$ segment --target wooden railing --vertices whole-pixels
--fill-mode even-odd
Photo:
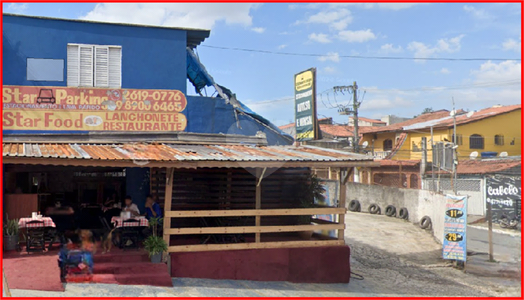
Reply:
[[[169,242],[171,235],[208,234],[235,234],[256,233],[258,236],[262,233],[275,233],[326,230],[339,230],[339,236],[343,236],[345,225],[342,218],[342,221],[338,223],[321,220],[313,221],[319,223],[312,225],[260,226],[258,222],[256,226],[201,227],[179,228],[164,228],[164,239]],[[167,219],[176,218],[211,217],[231,217],[252,216],[256,217],[271,216],[289,216],[312,215],[343,215],[347,212],[345,208],[298,208],[296,209],[262,209],[240,210],[208,210],[186,211],[168,211],[164,214]],[[279,248],[324,246],[344,245],[344,239],[332,240],[313,240],[291,241],[265,242],[260,242],[260,237],[253,243],[215,244],[187,245],[175,246],[168,247],[168,252],[184,252],[207,251],[248,249]]]

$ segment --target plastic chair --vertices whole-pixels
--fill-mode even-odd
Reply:
[[[26,251],[28,252],[45,251],[45,229],[43,221],[34,220],[27,223],[26,247]],[[28,227],[32,225],[42,225],[37,227]]]
[[[140,225],[140,221],[136,219],[128,219],[124,220],[121,228],[121,239],[120,248],[125,249],[133,248],[138,250],[138,241],[141,229]],[[127,245],[130,240],[131,244]]]

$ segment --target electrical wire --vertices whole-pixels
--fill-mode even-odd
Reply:
[[[489,61],[487,60],[496,61],[505,61],[509,60],[516,61],[521,61],[521,58],[430,58],[432,57],[425,58],[415,57],[381,56],[372,56],[350,55],[338,55],[342,58],[367,59],[394,60],[419,60],[442,61]],[[253,52],[269,54],[292,56],[320,57],[327,56],[324,54],[317,54],[299,53],[283,52],[263,50],[242,48],[234,47],[228,47],[208,45],[200,45],[200,47],[205,47],[215,49],[228,50],[248,52]]]
[[[514,80],[495,82],[486,82],[474,84],[457,86],[445,87],[424,87],[408,89],[390,89],[366,88],[361,88],[362,90],[371,92],[375,93],[398,92],[428,91],[435,91],[450,90],[470,88],[488,88],[508,86],[521,84],[521,79],[516,79]],[[278,102],[290,101],[296,99],[293,97],[287,97],[278,99],[249,103],[251,105],[257,105],[273,103]],[[328,89],[315,95],[319,96],[322,94],[327,94],[328,96],[327,100],[330,106],[337,109],[337,106],[332,105],[329,99],[329,95],[332,91],[332,89]]]

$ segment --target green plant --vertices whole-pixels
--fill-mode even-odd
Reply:
[[[158,231],[158,226],[162,225],[163,221],[163,218],[157,217],[151,217],[149,220],[149,225],[152,231],[152,236],[155,236],[156,238]]]
[[[168,250],[167,243],[162,239],[164,238],[152,235],[148,237],[147,237],[145,241],[144,242],[144,247],[146,251],[148,251],[150,257],[156,254],[165,252]]]
[[[18,236],[19,231],[18,220],[16,219],[9,219],[7,213],[4,222],[4,228],[3,226],[5,236]]]
[[[300,203],[302,208],[311,208],[315,207],[315,202],[324,202],[325,198],[324,193],[325,189],[321,181],[317,176],[313,174],[309,174],[305,181],[300,183],[299,191]],[[302,224],[310,224],[312,215],[304,215],[299,217],[299,222]]]

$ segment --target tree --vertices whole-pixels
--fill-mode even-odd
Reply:
[[[430,107],[428,108],[424,108],[424,109],[421,114],[413,116],[415,117],[413,118],[415,118],[421,115],[434,112],[434,110]]]

